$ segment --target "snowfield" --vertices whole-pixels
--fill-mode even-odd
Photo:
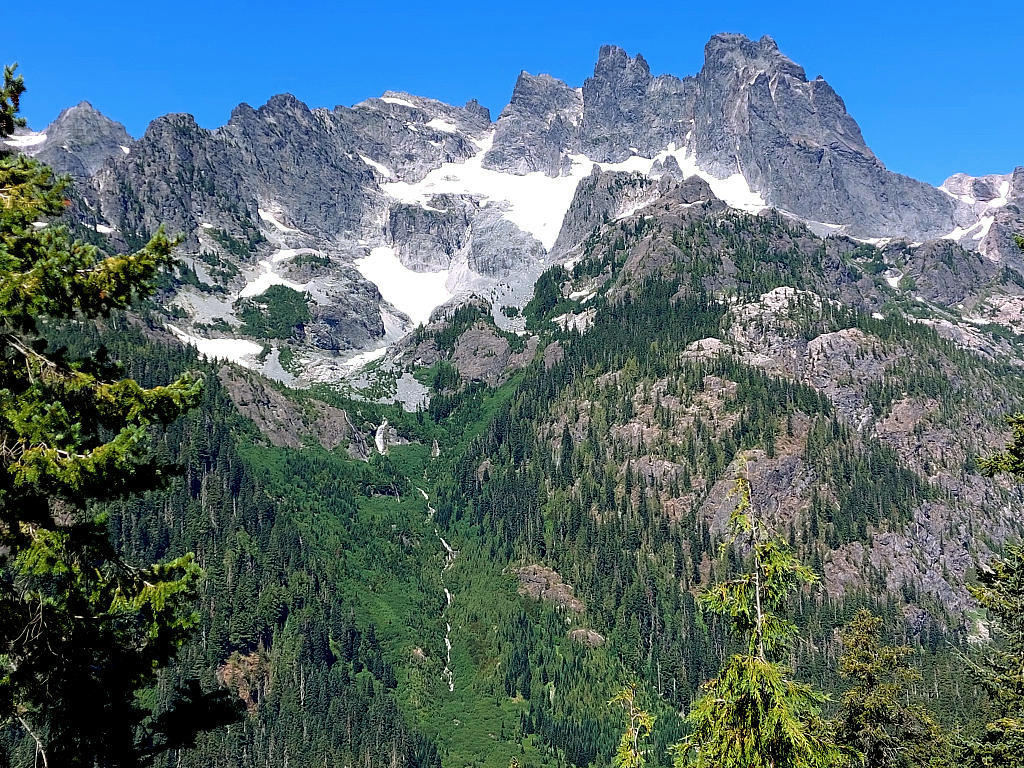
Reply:
[[[380,100],[390,104],[412,108],[416,108],[415,105],[407,100],[398,97],[384,96]]]
[[[474,196],[504,205],[504,217],[539,241],[549,251],[554,244],[579,182],[590,174],[595,165],[604,170],[637,172],[649,175],[655,162],[673,156],[687,176],[697,175],[707,181],[715,195],[732,207],[755,213],[767,207],[762,197],[751,189],[745,178],[739,172],[725,179],[718,179],[699,168],[684,148],[676,148],[674,143],[651,159],[637,155],[618,163],[597,163],[582,155],[571,155],[572,167],[569,175],[552,177],[538,171],[522,175],[516,175],[483,168],[483,158],[494,142],[494,131],[476,143],[481,148],[477,154],[461,163],[446,163],[433,170],[418,182],[394,182],[381,184],[383,191],[399,201],[430,209],[430,199],[436,195],[448,194]]]
[[[4,139],[4,143],[11,147],[23,150],[40,145],[46,141],[48,135],[44,132],[29,132],[22,134],[9,136],[8,138]]]
[[[366,365],[383,357],[388,349],[387,345],[381,347],[361,352],[344,361],[343,367],[349,370],[354,370],[359,369]]]
[[[270,224],[278,230],[285,233],[297,233],[300,231],[298,230],[287,226],[280,221],[274,213],[258,208],[257,212],[260,219]]]
[[[360,154],[357,156],[366,164],[377,171],[386,179],[393,179],[394,175],[393,171],[382,164],[364,155]]]
[[[198,353],[208,359],[219,359],[237,363],[245,367],[252,368],[254,363],[251,359],[262,352],[263,346],[250,340],[225,338],[215,339],[206,339],[189,334],[174,325],[167,324],[166,328],[170,331],[184,344],[195,347]]]
[[[434,118],[426,123],[426,127],[448,133],[454,133],[457,129],[456,125],[446,120],[439,118]]]
[[[381,246],[372,249],[367,256],[356,260],[355,266],[365,278],[376,285],[382,297],[410,318],[414,325],[428,322],[432,311],[452,298],[453,294],[447,286],[451,270],[442,270],[434,272],[416,272],[403,265],[391,247]]]
[[[250,280],[238,293],[237,298],[248,298],[260,295],[273,285],[282,285],[301,292],[306,290],[306,285],[289,280],[276,272],[275,265],[302,253],[316,253],[315,249],[301,248],[299,249],[284,249],[276,252],[268,259],[260,261],[258,265],[261,271],[255,278]]]

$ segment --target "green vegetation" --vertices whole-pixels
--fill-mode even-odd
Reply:
[[[751,486],[742,463],[733,488],[738,501],[730,517],[730,531],[735,538],[725,546],[736,544],[739,538],[751,554],[749,568],[733,577],[709,586],[699,595],[702,609],[728,618],[732,631],[740,637],[742,649],[728,658],[715,678],[704,684],[688,716],[692,731],[675,749],[677,766],[744,768],[748,766],[789,766],[793,768],[814,768],[835,765],[842,753],[832,741],[820,709],[826,698],[806,684],[794,681],[790,667],[782,661],[798,633],[796,626],[779,613],[797,590],[818,580],[815,574],[798,560],[770,528],[752,502]]]
[[[992,624],[995,643],[980,659],[970,661],[970,667],[987,695],[986,722],[981,733],[961,745],[961,760],[967,766],[1005,766],[1012,768],[1024,767],[1024,546],[1008,546],[1005,558],[997,558],[980,571],[977,584],[969,587],[971,593]],[[987,475],[1008,474],[1018,482],[1024,480],[1024,414],[1018,413],[1006,419],[1012,429],[1012,439],[1004,451],[982,458],[978,463]],[[1024,250],[1024,242],[1017,242]]]
[[[263,293],[258,296],[239,300],[235,305],[237,316],[243,321],[242,332],[253,337],[267,339],[288,339],[294,337],[311,318],[307,295],[283,285],[272,285]]]
[[[843,694],[836,725],[836,739],[859,755],[859,762],[867,768],[911,768],[949,765],[949,745],[931,714],[921,704],[908,704],[909,686],[920,679],[920,673],[907,662],[913,651],[909,646],[889,646],[882,643],[883,620],[862,609],[845,628],[842,635],[844,652],[840,660],[840,674],[852,684]]]
[[[264,241],[258,230],[253,229],[246,233],[245,239],[241,239],[224,230],[216,228],[209,228],[205,231],[214,241],[232,255],[239,258],[248,257],[259,244]]]
[[[223,691],[205,694],[196,679],[185,679],[168,691],[159,709],[138,694],[156,682],[158,672],[169,666],[197,623],[194,607],[202,572],[191,552],[150,559],[125,558],[107,539],[108,503],[131,498],[164,484],[172,468],[168,459],[150,450],[152,434],[199,401],[200,381],[186,372],[167,384],[144,386],[122,375],[103,349],[91,348],[77,355],[47,344],[44,329],[57,323],[104,318],[151,292],[157,271],[170,265],[173,242],[160,231],[137,253],[105,256],[96,247],[72,240],[67,229],[53,222],[63,212],[65,181],[55,181],[46,166],[0,149],[0,431],[3,447],[0,501],[0,723],[21,739],[23,763],[63,766],[135,766],[170,750],[191,746],[198,734],[236,719],[236,702]],[[24,122],[16,118],[23,82],[8,66],[0,95],[0,139]],[[41,230],[32,225],[39,221],[51,222]]]
[[[322,254],[306,252],[296,255],[291,261],[291,265],[295,267],[310,266],[319,268],[329,266],[331,262],[330,258]]]
[[[207,266],[207,270],[212,278],[219,283],[225,283],[240,272],[234,261],[230,260],[219,255],[219,254],[204,251],[199,254],[198,258]]]
[[[612,762],[616,768],[643,768],[647,763],[645,743],[653,730],[655,719],[650,712],[639,707],[637,699],[637,684],[631,684],[618,692],[610,701],[610,705],[621,707],[626,725]]]

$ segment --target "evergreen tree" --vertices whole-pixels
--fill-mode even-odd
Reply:
[[[48,347],[44,334],[58,324],[89,322],[128,306],[133,299],[151,292],[157,271],[171,264],[172,241],[160,232],[139,252],[111,257],[75,240],[56,220],[64,210],[66,181],[54,179],[49,169],[30,158],[0,150],[0,591],[0,722],[25,731],[34,742],[37,763],[52,766],[128,766],[141,764],[162,750],[192,744],[197,730],[217,726],[236,711],[223,696],[203,694],[196,684],[183,687],[176,705],[156,715],[138,703],[136,692],[154,682],[157,671],[168,664],[196,621],[193,608],[200,571],[190,554],[162,564],[137,566],[120,559],[110,543],[102,503],[142,492],[160,483],[169,470],[146,452],[150,429],[168,423],[197,400],[200,383],[191,376],[148,390],[121,376],[102,349],[82,360]],[[0,96],[0,139],[24,123],[17,115],[24,82],[7,66]]]
[[[971,666],[987,694],[993,718],[985,725],[984,732],[978,739],[961,745],[961,756],[967,766],[1003,766],[1017,768],[1024,766],[1024,545],[1007,547],[1006,555],[979,569],[978,583],[967,587],[980,606],[985,609],[992,624],[994,641],[983,658]],[[1007,474],[1019,482],[1024,479],[1024,413],[1018,413],[1007,418],[1013,436],[1004,451],[979,459],[978,463],[982,473],[988,476]],[[1016,242],[1024,251],[1024,239],[1017,235]]]
[[[674,747],[676,768],[816,768],[833,765],[841,757],[819,712],[825,697],[810,686],[793,680],[791,669],[781,661],[797,629],[780,614],[788,598],[801,586],[815,583],[816,575],[792,555],[784,543],[769,531],[753,505],[750,482],[742,463],[732,492],[740,498],[730,521],[733,545],[747,545],[750,553],[750,570],[711,586],[700,595],[702,609],[726,617],[746,647],[743,652],[731,655],[715,678],[705,683],[687,718],[693,732]]]
[[[994,641],[979,661],[971,666],[988,696],[992,718],[985,726],[980,738],[963,745],[962,754],[964,766],[977,767],[1024,768],[1024,546],[1008,547],[1005,557],[994,561],[987,567],[980,570],[978,584],[967,587],[980,606],[986,611],[991,622]]]
[[[844,652],[840,660],[840,674],[853,684],[844,694],[837,720],[836,738],[838,742],[859,754],[861,764],[867,768],[911,768],[946,765],[947,747],[936,722],[923,706],[906,704],[907,686],[920,678],[919,673],[907,664],[910,647],[883,645],[881,636],[883,620],[863,608],[844,629],[842,635]]]
[[[611,700],[609,705],[622,707],[625,723],[625,728],[613,758],[613,767],[618,768],[643,768],[647,763],[647,750],[644,745],[651,734],[655,719],[650,712],[640,707],[637,700],[637,685],[633,683],[622,688]]]

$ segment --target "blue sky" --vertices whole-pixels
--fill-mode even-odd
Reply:
[[[64,107],[85,99],[139,136],[153,117],[169,112],[191,112],[206,128],[222,125],[237,102],[260,105],[277,92],[291,92],[311,106],[350,105],[388,89],[403,90],[460,104],[475,97],[496,114],[506,103],[519,70],[546,72],[578,86],[591,73],[599,45],[610,42],[645,56],[654,72],[686,75],[700,70],[706,38],[718,31],[742,32],[754,38],[769,33],[811,78],[821,73],[844,99],[873,150],[890,168],[937,184],[956,170],[976,174],[1008,171],[1024,162],[1024,11],[1020,0],[975,1],[863,0],[858,3],[703,0],[699,3],[638,1],[540,2],[536,0],[357,3],[215,2],[80,2],[27,0],[4,8],[5,38],[1,60],[18,60],[29,87],[22,108],[32,127],[42,128]]]

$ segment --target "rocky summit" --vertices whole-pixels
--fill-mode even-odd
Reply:
[[[707,182],[706,196],[749,214],[776,211],[819,235],[899,248],[903,258],[925,264],[938,247],[952,261],[971,265],[981,256],[981,272],[1022,266],[1010,234],[1021,225],[1024,169],[975,179],[958,173],[937,188],[890,171],[870,150],[840,97],[821,76],[812,79],[770,39],[722,33],[709,39],[700,72],[682,77],[652,75],[646,60],[610,45],[601,47],[593,73],[578,89],[546,74],[520,74],[508,104],[495,119],[474,100],[461,107],[394,91],[350,107],[310,108],[287,93],[256,109],[241,103],[224,126],[210,131],[183,113],[156,118],[139,140],[85,102],[67,109],[41,133],[21,132],[7,142],[75,179],[74,220],[117,245],[137,246],[160,225],[181,235],[190,278],[180,281],[164,302],[175,316],[166,328],[207,355],[227,358],[287,382],[341,381],[443,307],[477,295],[489,301],[498,325],[516,331],[522,323],[501,307],[522,308],[542,270],[570,257],[601,224],[647,207],[681,183]],[[268,336],[242,317],[256,306],[272,312],[289,290],[297,293],[303,319],[290,333]],[[1016,298],[979,287],[956,301],[979,309],[977,316],[1012,328]],[[953,322],[952,335],[971,336],[973,328]],[[278,360],[286,347],[287,368]]]

